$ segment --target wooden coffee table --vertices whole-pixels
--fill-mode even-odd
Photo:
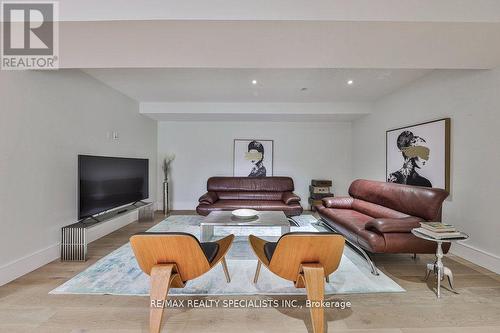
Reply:
[[[285,214],[281,211],[260,211],[258,217],[251,219],[242,219],[234,217],[230,211],[215,211],[206,216],[200,224],[201,230],[201,241],[204,242],[209,241],[213,235],[215,226],[254,227],[281,227],[281,235],[290,232],[290,223]]]

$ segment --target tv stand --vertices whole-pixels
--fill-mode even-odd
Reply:
[[[102,221],[96,218],[98,217],[92,216],[88,218],[81,221],[81,222],[86,223],[85,221],[88,219],[90,219],[96,221],[98,223],[99,223]]]
[[[124,207],[110,211],[100,215],[94,216],[81,220],[76,223],[66,226],[62,228],[61,255],[61,261],[86,261],[87,257],[88,234],[88,230],[104,223],[112,221],[126,213],[138,212],[138,218],[139,222],[150,221],[154,220],[154,203],[139,201]]]

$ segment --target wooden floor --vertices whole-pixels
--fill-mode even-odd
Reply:
[[[333,298],[352,302],[352,308],[344,310],[328,309],[326,313],[328,332],[350,333],[359,332],[385,332],[389,333],[432,332],[446,333],[465,332],[500,332],[500,276],[455,257],[445,257],[445,264],[454,271],[459,296],[445,290],[442,299],[437,300],[432,290],[432,283],[426,284],[423,280],[425,265],[433,256],[420,256],[415,261],[408,255],[379,255],[374,258],[380,269],[404,288],[408,292],[391,294],[376,294],[338,295]],[[157,214],[155,223],[133,223],[89,245],[90,260],[84,263],[70,263],[55,261],[0,288],[0,332],[12,333],[19,332],[55,333],[60,332],[88,333],[93,332],[148,332],[148,297],[73,295],[49,295],[48,292],[83,270],[100,258],[127,242],[130,235],[136,232],[143,231],[162,220],[163,216]],[[263,309],[214,308],[210,309],[167,309],[163,332],[312,332],[308,309]],[[260,298],[245,297],[256,300]]]

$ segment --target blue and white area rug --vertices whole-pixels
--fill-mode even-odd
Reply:
[[[187,283],[185,288],[171,288],[168,295],[185,296],[226,295],[296,295],[305,294],[305,289],[298,289],[294,287],[292,282],[280,278],[263,267],[257,284],[253,284],[253,277],[256,269],[257,261],[248,243],[246,236],[251,233],[269,240],[276,240],[280,234],[280,228],[269,227],[261,228],[215,227],[215,239],[233,232],[237,236],[227,256],[227,262],[232,281],[227,284],[220,264],[206,274]],[[149,295],[149,277],[142,272],[138,266],[129,242],[103,258],[65,283],[50,292],[52,294],[60,294],[135,295],[142,296]],[[330,295],[336,294],[367,293],[404,292],[403,288],[381,272],[379,276],[372,275],[366,262],[355,252],[346,246],[339,268],[330,277],[330,282],[325,285],[325,294]],[[203,217],[197,216],[171,216],[149,230],[157,232],[167,231],[188,232],[199,238],[200,234],[199,223]],[[312,215],[303,215],[294,218],[299,227],[291,226],[291,231],[324,231],[323,227],[317,224],[317,220]]]

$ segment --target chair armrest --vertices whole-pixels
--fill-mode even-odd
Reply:
[[[366,223],[365,229],[369,230],[373,230],[377,231],[381,233],[409,233],[414,228],[420,227],[420,222],[424,221],[420,218],[411,216],[404,218],[385,218],[373,219]]]
[[[322,199],[323,205],[328,208],[348,209],[352,209],[352,204],[354,199],[351,197],[327,197]]]
[[[292,192],[284,192],[282,195],[282,199],[284,203],[288,205],[293,203],[297,203],[300,202],[301,198]]]
[[[218,197],[216,193],[214,192],[208,192],[199,198],[199,202],[202,204],[214,204],[218,199]]]

